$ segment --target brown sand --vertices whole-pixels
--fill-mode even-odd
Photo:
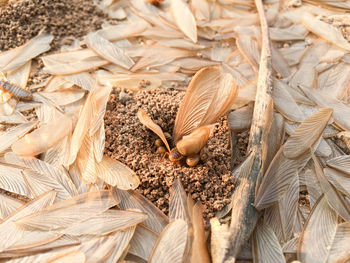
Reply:
[[[204,161],[205,154],[201,155],[203,159],[196,167],[189,167],[185,164],[175,165],[166,158],[162,159],[162,156],[156,153],[155,141],[158,137],[151,131],[141,124],[136,116],[137,110],[141,108],[149,113],[152,119],[166,131],[172,134],[175,119],[178,107],[185,93],[175,90],[158,89],[153,91],[144,91],[136,93],[128,92],[120,97],[120,90],[114,90],[110,97],[105,117],[106,137],[106,154],[124,163],[134,170],[140,178],[141,184],[138,190],[162,210],[167,213],[170,188],[175,177],[180,179],[187,193],[190,193],[194,200],[201,201],[204,206],[204,213],[207,218],[213,217],[215,212],[220,211],[228,202],[234,187],[234,179],[230,174],[230,168],[231,156],[228,139],[228,128],[226,118],[222,118],[204,150],[207,157]],[[245,149],[246,140],[240,139],[239,144]],[[122,99],[124,103],[119,100],[126,97],[126,101]]]
[[[54,37],[51,50],[57,50],[60,46],[70,44],[75,38],[79,38],[92,31],[95,31],[101,27],[105,14],[95,6],[91,0],[44,0],[24,0],[9,4],[0,8],[0,51],[4,51],[22,45],[27,41],[37,35],[40,30],[45,28],[47,32],[51,33]]]
[[[48,33],[52,34],[54,38],[51,44],[51,49],[47,53],[58,51],[63,45],[70,45],[76,39],[80,39],[90,32],[100,29],[103,22],[107,16],[97,7],[94,5],[92,0],[62,0],[58,1],[54,0],[23,0],[10,3],[0,8],[0,51],[5,51],[22,45],[35,36],[44,28]],[[32,59],[32,70],[28,82],[28,86],[34,85],[39,83],[50,75],[38,71],[43,67],[41,59]]]

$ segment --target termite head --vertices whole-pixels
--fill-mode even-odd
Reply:
[[[169,156],[169,160],[172,162],[180,161],[183,157],[177,149],[178,148],[174,148],[170,151]]]
[[[156,147],[160,147],[164,145],[161,139],[160,140],[159,138],[155,140],[154,144]]]

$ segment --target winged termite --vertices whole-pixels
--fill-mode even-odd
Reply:
[[[173,135],[173,142],[174,148],[170,150],[168,141],[161,128],[151,120],[147,113],[140,109],[137,115],[140,121],[148,128],[157,134],[163,142],[169,151],[169,159],[173,162],[179,161],[185,157],[188,159],[186,161],[189,166],[195,166],[199,160],[198,155],[201,150],[206,144],[212,131],[214,123],[229,110],[233,102],[237,95],[237,85],[230,73],[226,73],[220,66],[212,66],[201,69],[197,72],[192,79],[188,87],[183,101],[181,104],[176,117]]]
[[[26,90],[11,82],[7,80],[7,79],[1,71],[0,73],[0,103],[5,103],[11,99],[13,95],[14,96],[19,99],[27,100],[31,100],[32,99],[32,95],[30,91]]]

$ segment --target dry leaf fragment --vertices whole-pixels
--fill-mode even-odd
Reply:
[[[327,108],[321,109],[310,117],[306,118],[295,131],[288,139],[284,147],[285,147],[283,153],[286,157],[291,159],[296,158],[303,154],[311,147],[315,144],[320,137],[328,122],[334,110]]]

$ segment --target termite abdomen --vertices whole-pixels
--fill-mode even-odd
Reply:
[[[7,81],[0,80],[0,89],[2,89],[13,94],[14,96],[19,98],[21,99],[28,100],[32,99],[32,95],[31,92],[19,87],[16,85]]]
[[[186,162],[188,166],[193,167],[197,165],[200,160],[200,156],[197,154],[194,155],[186,157]]]
[[[169,159],[171,162],[175,162],[181,160],[183,157],[178,151],[176,148],[174,148],[170,151],[169,155]]]

